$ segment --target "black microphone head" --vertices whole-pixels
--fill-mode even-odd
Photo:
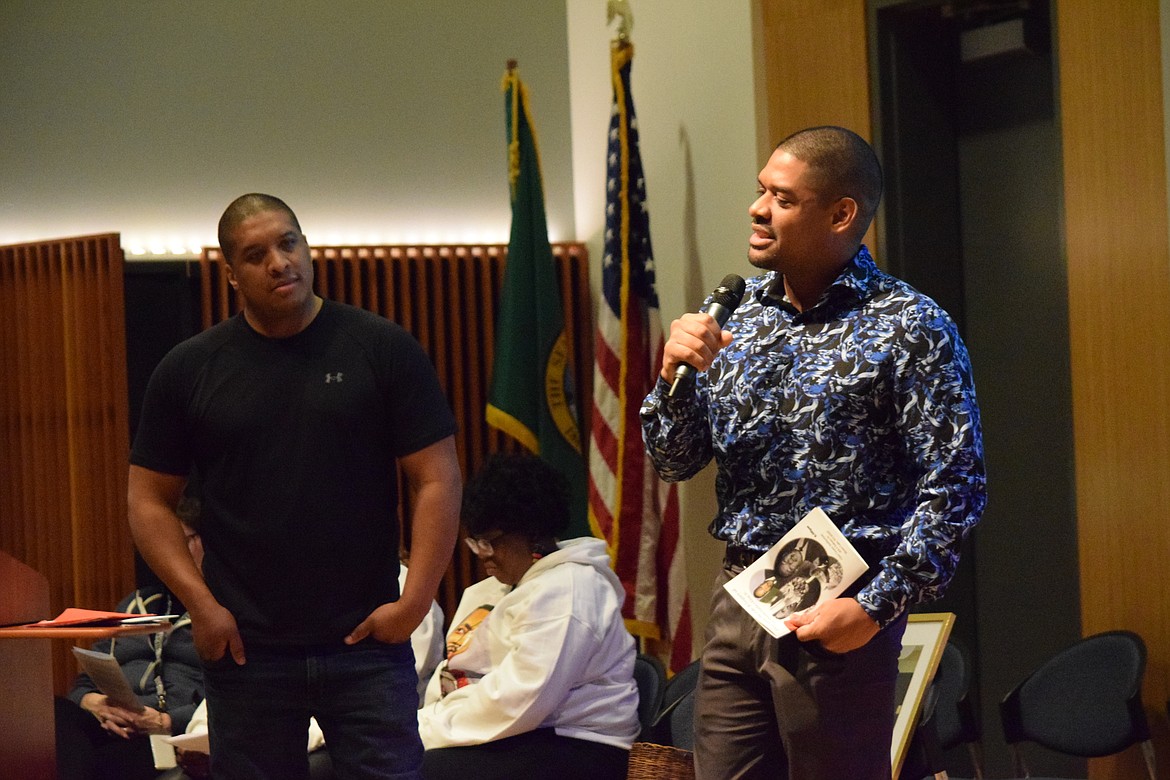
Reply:
[[[703,311],[713,317],[720,327],[725,325],[734,309],[739,305],[745,292],[746,282],[741,276],[729,273],[712,293],[710,303]],[[695,370],[690,364],[680,363],[676,368],[674,380],[667,395],[673,398],[682,389],[689,388],[693,382]]]
[[[729,273],[712,293],[712,303],[721,305],[730,311],[735,309],[741,303],[745,290],[745,280],[741,276]]]

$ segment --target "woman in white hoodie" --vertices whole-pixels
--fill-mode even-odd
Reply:
[[[423,773],[425,780],[556,777],[560,780],[625,778],[629,748],[638,733],[638,694],[633,678],[635,646],[620,614],[624,591],[612,568],[603,540],[591,538],[556,541],[569,522],[568,491],[563,477],[545,462],[530,455],[497,455],[465,486],[463,517],[468,542],[490,576],[466,589],[451,623],[445,658],[431,678],[419,716],[419,729],[426,752]]]

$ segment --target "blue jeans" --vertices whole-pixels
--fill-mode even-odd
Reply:
[[[309,716],[317,717],[338,779],[419,780],[423,751],[417,728],[417,680],[410,644],[387,645],[368,640],[357,645],[291,650],[248,649],[246,665],[237,666],[228,655],[218,661],[203,664],[208,704],[212,777],[221,780],[294,780],[308,778],[307,739]]]

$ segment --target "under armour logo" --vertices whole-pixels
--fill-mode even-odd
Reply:
[[[330,383],[335,382],[340,383],[342,382],[343,374],[340,372],[334,374],[332,373],[326,373],[325,378],[325,383]]]

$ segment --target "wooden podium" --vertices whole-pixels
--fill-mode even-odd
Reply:
[[[56,776],[52,666],[50,638],[17,637],[0,639],[0,730],[3,734],[0,744],[0,767],[23,780],[55,780]],[[49,618],[50,603],[48,582],[43,576],[5,552],[0,553],[0,626]]]
[[[49,617],[50,604],[48,583],[45,577],[7,553],[0,551],[0,735],[0,768],[5,778],[18,776],[23,780],[56,780],[55,718],[53,692],[51,640],[87,640],[170,631],[170,622],[112,626],[88,626],[32,627],[15,625],[37,622]]]

